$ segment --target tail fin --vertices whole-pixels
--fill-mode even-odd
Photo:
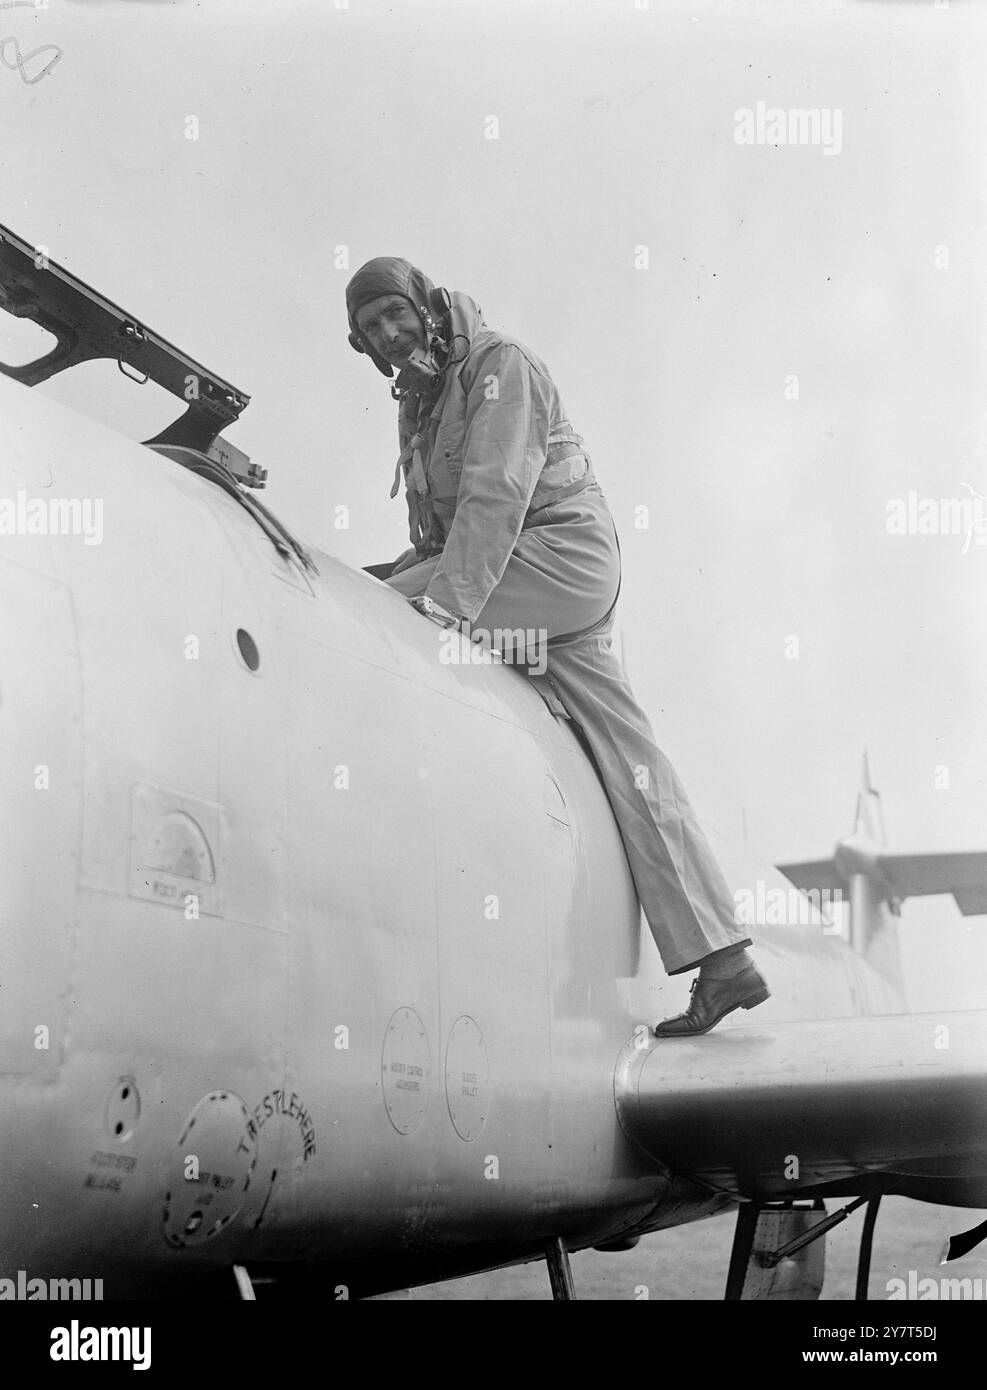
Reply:
[[[920,854],[885,854],[886,840],[880,796],[872,785],[868,760],[865,752],[853,833],[838,842],[831,859],[778,865],[779,870],[800,889],[824,889],[844,892],[850,903],[852,944],[877,968],[897,982],[901,979],[894,923],[905,898],[951,893],[963,915],[987,914],[987,851]]]
[[[865,748],[862,762],[861,787],[858,793],[853,835],[866,837],[883,847],[887,843],[880,795],[872,785],[867,752]]]

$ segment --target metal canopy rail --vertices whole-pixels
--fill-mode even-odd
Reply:
[[[171,392],[187,405],[186,412],[149,443],[185,446],[207,453],[224,427],[237,420],[251,398],[206,368],[48,258],[43,248],[30,245],[0,224],[0,307],[15,317],[31,319],[58,339],[55,348],[41,357],[19,367],[0,362],[2,373],[31,387],[70,367],[88,360],[113,359],[128,376],[127,368]]]

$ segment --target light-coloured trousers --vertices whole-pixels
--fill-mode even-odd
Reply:
[[[521,533],[501,579],[471,627],[487,630],[537,629],[548,634],[546,676],[590,747],[617,823],[640,902],[667,972],[674,975],[695,967],[712,951],[750,943],[745,931],[735,923],[732,895],[671,763],[658,748],[648,718],[636,702],[622,666],[612,646],[612,629],[620,576],[619,548],[610,511],[597,484],[574,497],[539,510]],[[433,557],[385,581],[407,597],[423,595],[439,560]]]

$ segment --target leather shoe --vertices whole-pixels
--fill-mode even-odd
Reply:
[[[691,1000],[685,1011],[658,1024],[654,1030],[657,1037],[699,1036],[709,1031],[727,1014],[737,1008],[750,1009],[765,1001],[771,995],[766,982],[753,963],[737,975],[727,979],[706,978],[701,971],[691,986]]]

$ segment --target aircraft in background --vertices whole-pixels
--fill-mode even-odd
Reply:
[[[866,771],[854,831],[827,860],[776,869],[750,860],[730,874],[766,921],[750,925],[773,998],[700,1039],[655,1039],[650,1025],[682,1006],[684,982],[665,978],[639,908],[608,799],[576,734],[518,670],[441,659],[449,639],[384,584],[299,541],[254,496],[265,474],[219,436],[249,398],[0,227],[0,307],[53,333],[53,351],[0,377],[0,744],[2,748],[0,918],[0,1278],[102,1278],[105,1298],[322,1291],[331,1299],[358,1297],[544,1258],[556,1298],[574,1297],[568,1251],[629,1248],[642,1234],[728,1212],[738,1215],[727,1298],[817,1297],[826,1229],[862,1203],[861,1287],[881,1195],[987,1208],[987,1008],[932,1016],[908,1011],[895,932],[900,901],[915,894],[953,892],[962,913],[987,913],[987,854],[889,855]],[[187,404],[182,419],[143,446],[26,388],[96,356],[152,378]],[[844,894],[852,907],[849,940],[832,917],[793,889]],[[784,891],[797,902],[778,919],[757,905]],[[823,1199],[855,1199],[827,1218]]]

